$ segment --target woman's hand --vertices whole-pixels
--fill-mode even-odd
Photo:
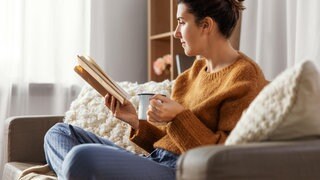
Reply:
[[[180,104],[172,100],[171,99],[159,94],[157,94],[150,99],[150,103],[149,108],[147,112],[147,120],[151,122],[158,123],[167,123],[171,121],[175,118],[177,114],[181,113],[185,108]]]
[[[134,107],[130,101],[125,100],[124,104],[120,105],[122,104],[114,98],[114,97],[109,94],[106,94],[105,99],[105,105],[108,107],[115,117],[129,124],[135,129],[139,129],[139,121],[137,116],[136,111]]]

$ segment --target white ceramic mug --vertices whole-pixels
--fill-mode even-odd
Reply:
[[[139,96],[139,102],[138,115],[138,119],[141,120],[147,120],[147,113],[148,107],[150,103],[150,98],[154,96],[156,94],[152,93],[141,93],[137,95]]]

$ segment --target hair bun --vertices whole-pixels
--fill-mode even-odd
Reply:
[[[237,11],[241,11],[245,9],[244,5],[243,7],[243,1],[245,0],[227,0],[231,5],[233,10]]]

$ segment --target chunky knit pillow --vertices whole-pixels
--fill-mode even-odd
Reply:
[[[275,80],[265,87],[250,105],[237,124],[235,128],[225,142],[226,145],[241,144],[266,140],[288,140],[302,138],[306,138],[311,136],[320,135],[320,77],[314,64],[310,61],[306,61],[292,68],[288,69],[279,75]]]
[[[106,138],[112,141],[119,146],[124,148],[130,151],[140,154],[147,154],[144,151],[129,140],[130,126],[114,117],[111,114],[104,104],[104,98],[88,85],[85,85],[76,99],[72,103],[70,109],[66,112],[64,122],[72,124],[81,127],[98,135],[99,136]],[[132,96],[130,100],[138,111],[138,104],[139,100],[137,94],[144,92],[151,92],[164,94],[170,98],[172,82],[167,80],[160,83],[150,82],[143,84],[124,82],[118,84]]]

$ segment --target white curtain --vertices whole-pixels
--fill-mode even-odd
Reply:
[[[90,38],[90,0],[0,0],[0,129],[0,144],[3,144],[3,131],[4,121],[7,117],[15,115],[50,114],[62,114],[66,111],[72,100],[77,94],[78,88],[83,81],[73,72],[73,67],[76,62],[76,54],[89,54]],[[3,148],[0,148],[0,177],[2,177],[2,172],[4,159]]]
[[[277,75],[285,69],[301,61],[312,60],[319,68],[320,62],[320,0],[246,0],[245,2],[246,10],[244,10],[243,15],[241,31],[240,50],[258,62],[262,68],[267,78],[270,80],[274,79]]]

